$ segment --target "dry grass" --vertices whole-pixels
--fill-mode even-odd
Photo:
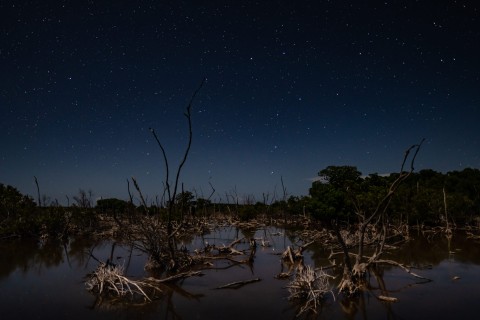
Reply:
[[[123,266],[118,265],[113,266],[103,263],[101,263],[97,269],[91,274],[89,276],[85,283],[86,289],[99,295],[112,295],[120,297],[129,297],[133,299],[138,297],[142,298],[146,301],[151,301],[151,297],[146,293],[146,289],[154,289],[154,291],[162,291],[158,287],[144,281],[137,281],[129,279],[124,275]]]
[[[294,278],[287,287],[290,293],[289,300],[297,300],[303,302],[297,316],[307,311],[317,312],[319,306],[326,293],[330,292],[335,300],[335,297],[329,283],[329,278],[333,278],[333,276],[329,275],[322,270],[316,270],[309,266],[307,266],[298,270]]]

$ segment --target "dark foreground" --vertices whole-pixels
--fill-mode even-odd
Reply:
[[[243,236],[265,239],[271,245],[267,247],[259,246],[253,264],[235,264],[224,260],[214,261],[210,268],[202,270],[203,276],[184,279],[173,285],[165,286],[163,295],[153,302],[147,303],[140,302],[132,303],[114,299],[100,298],[88,292],[84,287],[85,276],[96,269],[98,262],[90,254],[103,261],[112,255],[116,264],[123,264],[127,275],[135,279],[150,276],[144,269],[146,257],[132,248],[108,241],[98,242],[76,239],[67,244],[41,244],[26,241],[0,242],[0,306],[2,319],[159,319],[294,319],[298,309],[296,303],[288,300],[289,293],[286,287],[290,281],[274,278],[285,270],[279,255],[296,240],[295,236],[283,230],[270,227],[257,230],[241,230],[232,227],[220,229],[186,244],[190,251],[204,246],[205,241],[220,246]],[[318,314],[309,316],[320,319],[465,319],[478,317],[477,307],[480,290],[480,243],[459,233],[455,234],[450,241],[443,235],[429,236],[413,233],[411,241],[389,254],[386,258],[417,267],[414,272],[434,281],[428,282],[413,277],[401,269],[391,266],[378,268],[375,273],[369,274],[369,289],[357,297],[348,299],[337,293],[335,287],[339,277],[331,282],[335,298],[328,294]],[[304,254],[305,264],[320,267],[330,266],[331,262],[327,259],[331,250],[310,246]],[[221,286],[232,282],[258,279],[262,279],[235,289],[216,289]],[[377,299],[381,292],[381,288],[388,290],[390,296],[397,298],[397,302],[383,302]],[[340,270],[326,269],[329,274],[337,275]]]

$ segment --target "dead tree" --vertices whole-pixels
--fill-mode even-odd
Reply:
[[[175,175],[175,179],[172,186],[170,179],[170,170],[167,155],[165,149],[157,135],[154,129],[150,128],[150,130],[158,145],[162,153],[165,170],[165,187],[167,198],[167,226],[168,244],[171,261],[175,261],[175,236],[172,223],[172,220],[175,209],[175,200],[179,184],[179,180],[181,172],[189,154],[192,142],[193,135],[192,124],[192,116],[191,111],[195,97],[203,86],[206,79],[203,80],[192,96],[188,104],[184,114],[188,123],[188,142],[182,159],[178,167]]]
[[[40,194],[40,190],[38,181],[36,176],[34,176],[34,180],[36,185],[37,190],[38,202],[38,206],[40,207],[42,206]]]
[[[335,234],[344,254],[344,270],[343,277],[339,285],[339,290],[351,295],[357,292],[362,286],[361,284],[364,279],[367,269],[373,264],[378,262],[384,248],[387,235],[387,217],[387,210],[390,204],[391,200],[398,188],[414,171],[414,163],[417,155],[424,140],[424,139],[418,144],[412,145],[405,153],[398,177],[393,181],[385,195],[381,198],[372,212],[364,212],[360,204],[353,194],[353,200],[355,208],[355,212],[358,218],[358,250],[356,254],[350,253],[346,245],[343,237],[339,230],[338,225],[334,226]],[[378,231],[376,235],[376,246],[372,256],[366,257],[364,253],[367,228],[373,225]],[[408,160],[410,160],[410,168],[405,171],[405,166]],[[356,259],[353,264],[350,255]]]

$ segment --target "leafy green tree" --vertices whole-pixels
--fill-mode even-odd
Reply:
[[[188,191],[183,191],[177,195],[175,199],[176,201],[176,205],[186,207],[188,207],[193,204],[193,199],[194,201],[195,197],[192,192]]]
[[[196,206],[200,208],[208,207],[212,204],[211,200],[206,199],[202,198],[197,198],[196,201]]]
[[[328,220],[338,218],[343,219],[348,217],[351,212],[352,204],[348,199],[346,191],[338,188],[330,184],[318,181],[317,181],[312,184],[312,188],[310,190],[310,195],[312,198],[309,208],[314,218],[327,221]]]
[[[11,186],[2,184],[0,182],[0,215],[2,218],[13,217],[19,214],[24,213],[29,210],[36,207],[34,200],[30,197],[22,194],[15,188]]]
[[[132,210],[130,203],[126,201],[115,198],[110,198],[106,199],[103,199],[97,200],[97,204],[95,208],[96,210],[102,213],[111,214],[116,218],[119,215],[127,213],[131,208]]]
[[[248,221],[252,219],[256,218],[256,217],[258,213],[254,205],[240,205],[238,209],[238,216],[241,221]]]
[[[336,188],[342,188],[344,189],[355,186],[360,182],[361,178],[361,172],[359,172],[355,166],[329,166],[318,173],[321,180]]]
[[[290,196],[287,201],[287,212],[291,215],[302,215],[306,213],[306,210],[310,203],[310,197],[306,197]]]
[[[31,197],[22,194],[14,187],[7,185],[0,184],[0,234],[4,234],[32,235],[37,233],[40,228],[37,217],[37,209],[36,204]]]
[[[309,204],[309,208],[315,218],[323,220],[338,219],[347,219],[354,213],[354,204],[352,196],[354,190],[360,190],[362,182],[361,174],[355,166],[329,166],[319,172],[319,180],[313,182],[309,192],[312,200]]]

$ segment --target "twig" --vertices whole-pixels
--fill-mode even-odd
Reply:
[[[141,200],[141,204],[143,205],[145,212],[147,212],[147,208],[148,208],[145,200],[142,193],[140,188],[135,178],[133,177],[131,177],[132,180],[134,184],[134,186],[139,194]]]

